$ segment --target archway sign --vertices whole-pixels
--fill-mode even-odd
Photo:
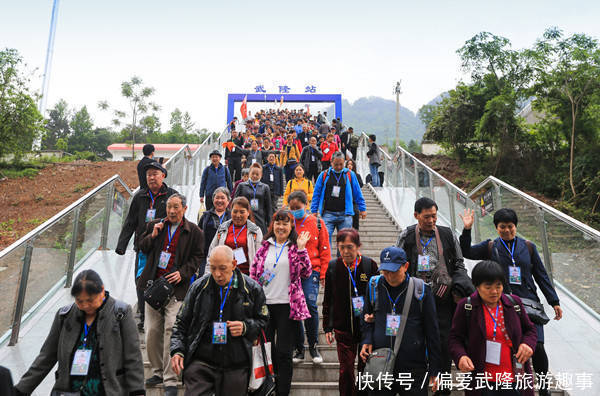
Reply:
[[[283,96],[283,103],[334,103],[335,113],[335,117],[342,120],[342,103],[341,94],[229,94],[228,95],[227,123],[232,122],[234,115],[234,106],[236,102],[242,102],[247,95],[247,102],[257,102],[272,103],[276,101],[278,104]]]

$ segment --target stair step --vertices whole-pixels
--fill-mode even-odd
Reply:
[[[334,382],[338,380],[339,376],[339,362],[331,363],[325,362],[319,365],[316,365],[312,363],[301,363],[294,366],[293,373],[293,381],[306,382]]]

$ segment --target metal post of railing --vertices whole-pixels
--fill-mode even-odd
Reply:
[[[25,301],[28,279],[33,250],[33,241],[31,240],[27,242],[23,259],[23,265],[21,269],[19,287],[16,302],[13,313],[13,318],[10,341],[8,345],[13,346],[17,344]]]
[[[419,199],[420,198],[419,193],[419,179],[418,168],[418,164],[413,159],[414,168],[415,186],[415,195],[416,199]]]
[[[548,273],[553,284],[554,284],[552,255],[551,256],[547,234],[547,224],[545,220],[544,211],[540,206],[537,209],[538,212],[536,217],[538,222],[540,232],[543,251],[544,261],[545,266]]]
[[[435,201],[434,182],[432,175],[425,169],[424,170],[424,175],[428,175],[427,176],[429,180],[430,196],[433,201]]]
[[[115,187],[113,181],[107,188],[107,193],[105,205],[104,212],[102,227],[100,249],[108,250],[108,237],[110,217],[114,201],[114,195]]]
[[[72,280],[74,267],[76,258],[77,245],[77,241],[79,230],[79,223],[81,206],[77,206],[74,211],[74,219],[70,250],[68,260],[66,271],[66,277],[65,288],[70,288],[72,284]]]
[[[407,187],[406,178],[406,168],[405,163],[406,163],[405,159],[405,155],[404,151],[401,152],[402,168],[402,187]]]
[[[454,201],[455,201],[454,193],[449,185],[445,185],[448,194],[450,215],[451,224],[451,228],[453,231],[457,231],[456,224],[456,218],[455,205]]]

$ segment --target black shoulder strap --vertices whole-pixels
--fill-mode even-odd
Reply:
[[[521,317],[522,313],[520,305],[516,302],[511,294],[504,294],[509,300],[511,304],[515,310]]]
[[[527,247],[530,256],[530,260],[533,261],[533,246],[531,242],[532,241],[526,240],[525,239],[525,243]]]

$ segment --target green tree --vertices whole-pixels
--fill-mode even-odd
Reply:
[[[68,139],[68,147],[70,151],[95,151],[94,142],[94,137],[92,132],[94,127],[93,122],[86,106],[84,106],[74,114],[70,122],[70,126],[72,131]]]
[[[597,40],[583,34],[576,34],[564,38],[562,31],[557,28],[550,28],[545,31],[542,39],[537,41],[534,50],[528,53],[535,62],[536,79],[533,91],[541,105],[547,109],[552,108],[556,111],[552,116],[559,116],[569,128],[569,183],[571,192],[573,196],[577,195],[574,173],[576,134],[583,127],[578,121],[587,110],[588,106],[593,103],[592,98],[600,87],[600,51]]]
[[[59,139],[67,139],[71,132],[69,123],[71,116],[71,112],[66,101],[64,99],[60,99],[53,108],[49,110],[49,117],[46,124],[42,139],[42,148],[47,149],[53,149],[58,148],[57,143]]]
[[[124,110],[114,109],[113,113],[115,117],[113,120],[113,125],[118,126],[125,124],[128,131],[131,137],[132,151],[132,158],[135,158],[135,148],[136,136],[141,130],[138,124],[142,116],[151,111],[156,113],[161,108],[156,104],[149,100],[155,92],[155,88],[144,86],[141,78],[134,76],[129,81],[121,82],[121,95],[128,100],[130,106],[129,110]],[[99,109],[106,110],[110,107],[107,101],[102,101],[98,103]]]
[[[25,66],[22,59],[17,50],[8,48],[0,51],[0,143],[0,157],[13,153],[17,159],[25,152],[30,151],[34,141],[40,137],[43,130],[43,118],[37,109],[34,98],[37,96],[29,90],[29,79],[24,70]]]

